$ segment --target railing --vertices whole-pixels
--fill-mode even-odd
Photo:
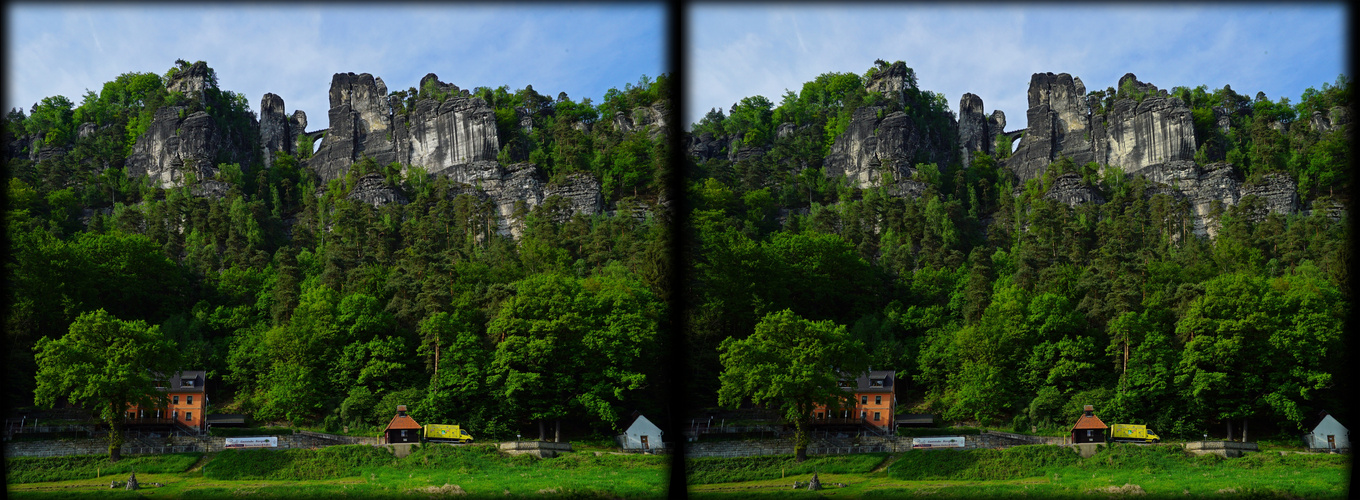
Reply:
[[[846,446],[824,447],[807,447],[807,455],[834,455],[864,453],[887,452],[893,451],[886,445],[871,445],[869,446]],[[728,458],[792,453],[792,449],[786,452],[772,453],[768,450],[756,449],[722,452],[704,452],[702,456],[706,458],[713,457]]]

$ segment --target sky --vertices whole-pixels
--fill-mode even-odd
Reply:
[[[165,73],[179,59],[205,62],[217,72],[220,88],[244,94],[257,114],[264,93],[275,93],[284,100],[287,114],[301,108],[308,116],[309,131],[328,127],[329,86],[335,72],[369,73],[382,78],[390,92],[416,86],[428,72],[462,88],[508,86],[512,92],[531,84],[536,92],[555,98],[563,90],[576,102],[588,97],[598,105],[607,90],[637,83],[643,74],[653,77],[667,71],[665,3],[541,4],[512,4],[506,7],[478,4],[293,4],[278,6],[262,4],[222,4],[203,7],[172,4],[96,4],[8,4],[5,110],[21,107],[26,113],[44,97],[63,95],[79,106],[87,89],[99,93],[104,83],[130,72]]]
[[[1210,91],[1229,84],[1235,92],[1253,97],[1261,90],[1273,101],[1288,96],[1295,104],[1305,89],[1334,83],[1341,73],[1348,76],[1346,4],[1205,4],[1201,5],[1141,4],[1086,5],[1061,3],[1044,5],[963,3],[958,5],[906,4],[823,5],[824,4],[692,4],[688,10],[684,123],[688,127],[714,107],[727,113],[741,98],[761,94],[778,106],[787,90],[798,92],[803,84],[828,71],[864,74],[876,60],[903,61],[916,72],[919,88],[944,94],[956,114],[963,93],[974,93],[983,100],[986,115],[999,108],[1006,116],[1008,130],[1026,127],[1027,89],[1033,73],[1068,73],[1081,79],[1088,92],[1115,86],[1126,72],[1160,88],[1207,86]]]

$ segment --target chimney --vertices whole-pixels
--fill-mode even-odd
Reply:
[[[406,413],[407,409],[406,405],[398,405],[397,408],[398,416],[406,416]],[[1088,408],[1089,410],[1089,405]]]
[[[1084,405],[1083,410],[1085,416],[1093,416],[1093,405]]]

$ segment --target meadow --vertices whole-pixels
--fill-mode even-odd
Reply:
[[[615,454],[605,450],[584,449],[549,459],[502,454],[491,445],[452,446],[438,445],[417,447],[410,455],[399,459],[385,448],[357,445],[313,449],[273,450],[227,450],[217,453],[128,457],[114,465],[100,456],[18,459],[7,463],[7,488],[10,498],[233,498],[246,495],[256,498],[408,497],[412,495],[436,496],[459,495],[508,497],[564,497],[653,498],[665,496],[670,458],[666,456]],[[134,492],[108,488],[111,480],[125,481],[133,465],[143,489]]]
[[[813,458],[823,490],[816,492],[793,489],[794,482],[811,480],[811,470],[782,469],[793,462],[792,456],[692,460],[687,467],[690,496],[697,498],[894,498],[925,495],[938,498],[1091,497],[1137,495],[1149,498],[1208,496],[1222,498],[1347,498],[1350,476],[1351,457],[1269,450],[1229,460],[1215,455],[1194,456],[1175,445],[1145,446],[1116,444],[1103,448],[1091,458],[1081,458],[1069,448],[1054,446],[1021,446],[1005,449],[949,450],[915,450],[892,454],[873,454]]]

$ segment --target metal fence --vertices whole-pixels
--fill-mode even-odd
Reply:
[[[807,452],[808,456],[885,452],[892,452],[891,448],[886,445],[872,445],[868,446],[846,446],[824,447],[808,447]],[[727,458],[768,455],[783,455],[792,454],[793,450],[787,450],[775,451],[767,449],[750,449],[746,450],[722,452],[705,452],[695,456],[705,458],[714,457]]]

